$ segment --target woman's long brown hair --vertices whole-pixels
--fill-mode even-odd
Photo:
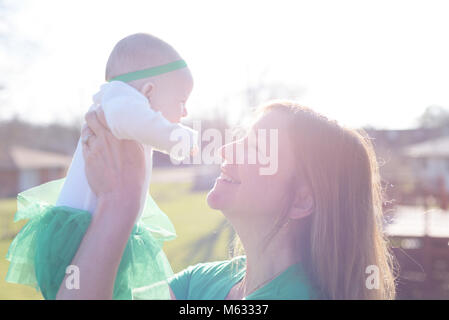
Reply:
[[[383,212],[382,207],[382,192],[378,164],[371,141],[363,132],[344,127],[312,110],[290,101],[273,101],[261,107],[263,114],[276,110],[287,114],[287,128],[297,161],[297,175],[306,180],[314,196],[315,206],[313,213],[304,221],[304,226],[300,231],[300,239],[298,247],[300,257],[312,281],[320,291],[322,299],[395,299],[394,265],[382,227]],[[368,278],[373,270],[378,271],[378,283],[373,289]],[[236,244],[235,251],[242,247]]]

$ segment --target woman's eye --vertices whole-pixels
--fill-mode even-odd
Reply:
[[[254,144],[250,145],[250,148],[256,150],[254,151],[258,152],[258,149],[257,144],[253,145]]]

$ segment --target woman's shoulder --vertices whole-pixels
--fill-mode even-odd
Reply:
[[[216,292],[223,283],[227,283],[235,277],[239,276],[245,267],[246,256],[239,256],[228,260],[217,261],[200,263],[190,266],[176,274],[169,279],[169,283],[177,299],[191,299],[193,298],[202,299],[204,295],[196,296],[201,292],[207,295],[206,291]]]
[[[238,272],[244,268],[246,260],[246,256],[238,256],[228,260],[224,260],[209,262],[199,263],[189,267],[188,268],[192,275],[209,275],[216,276],[223,272],[233,271]]]

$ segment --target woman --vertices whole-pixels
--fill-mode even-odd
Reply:
[[[226,261],[200,264],[186,268],[168,281],[172,299],[392,299],[395,295],[392,261],[382,231],[382,204],[379,173],[373,149],[368,139],[355,131],[343,127],[309,109],[288,101],[275,101],[264,106],[251,130],[276,129],[278,133],[278,169],[274,175],[260,175],[261,164],[238,164],[227,156],[227,148],[234,148],[239,144],[245,144],[245,153],[256,147],[248,137],[222,147],[224,160],[221,174],[206,199],[212,208],[220,210],[234,227],[245,255]],[[62,285],[57,295],[61,299],[94,299],[111,298],[115,274],[138,211],[139,197],[142,191],[144,172],[143,152],[137,144],[129,141],[118,141],[107,131],[102,113],[91,112],[85,116],[89,129],[83,130],[83,136],[90,136],[84,147],[87,174],[90,185],[99,198],[99,204],[90,226],[72,263],[80,268],[80,290],[68,290]],[[373,285],[368,285],[369,270],[374,268],[379,271]]]

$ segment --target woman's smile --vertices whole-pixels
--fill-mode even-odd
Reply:
[[[220,176],[217,178],[217,182],[222,182],[237,185],[241,183],[241,182],[232,175],[231,175],[223,170],[222,168]]]

